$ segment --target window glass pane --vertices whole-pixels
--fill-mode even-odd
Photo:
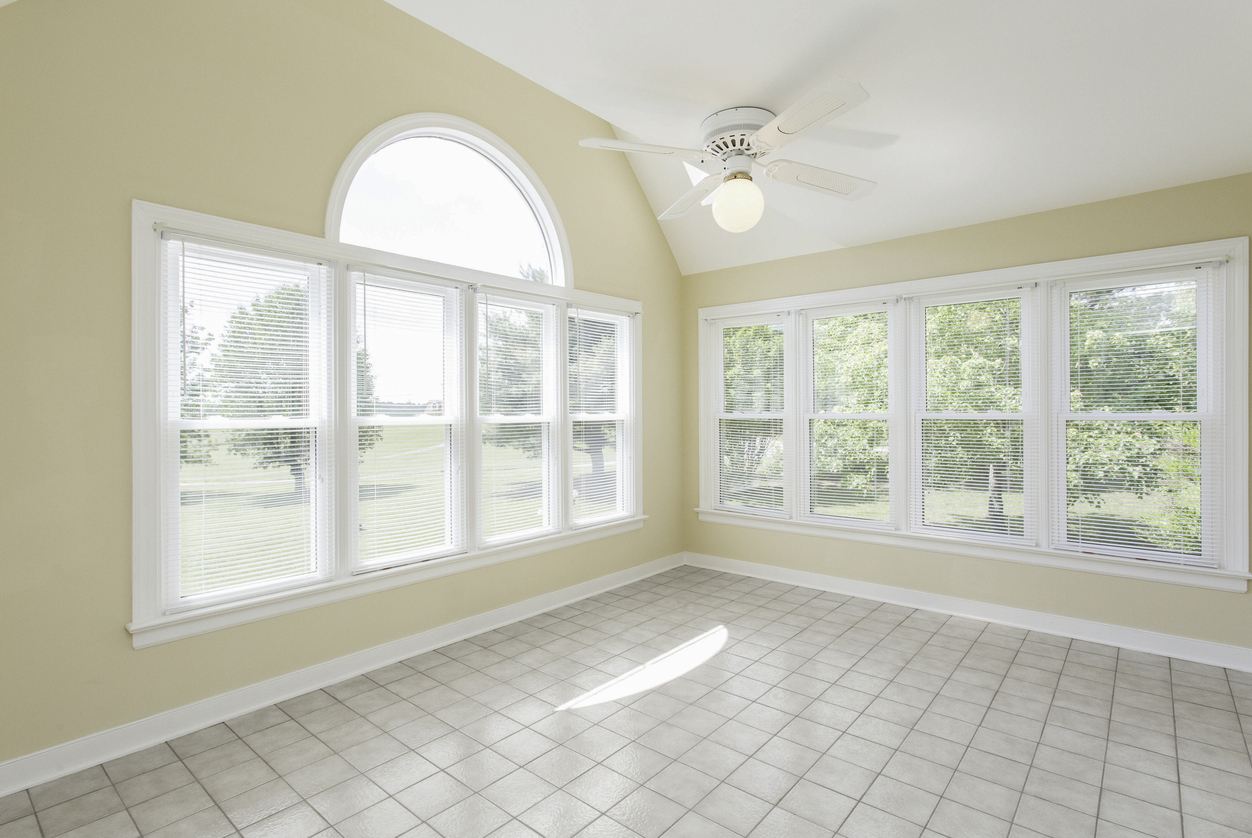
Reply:
[[[1147,549],[1193,556],[1202,554],[1200,466],[1201,430],[1198,421],[1107,421],[1085,420],[1066,422],[1066,484],[1067,536],[1070,542]]]
[[[181,308],[178,325],[180,401],[180,416],[188,420],[216,415],[235,419],[298,418],[309,417],[310,399],[309,285],[311,265],[187,242],[171,242],[168,253],[178,286]]]
[[[493,422],[491,417],[512,416],[541,417],[545,410],[545,356],[545,312],[484,300],[479,307],[479,381],[482,446],[482,535],[490,539],[548,528],[550,521],[549,487],[550,473],[549,422]]]
[[[1076,411],[1142,412],[1147,411],[1193,411],[1197,409],[1197,343],[1196,282],[1184,281],[1073,292],[1069,294],[1070,339],[1070,409]]]
[[[372,562],[448,545],[452,543],[452,527],[449,515],[451,503],[451,431],[448,425],[419,425],[362,426],[358,428],[359,468],[358,554],[360,562]]]
[[[178,590],[181,597],[189,597],[312,574],[318,569],[315,554],[316,511],[311,484],[315,473],[315,431],[311,429],[256,429],[240,431],[184,430],[180,433],[178,532],[179,540]]]
[[[813,403],[815,412],[852,413],[884,413],[888,411],[888,323],[886,311],[820,319],[812,323],[813,367]]]
[[[767,510],[780,510],[784,508],[783,463],[783,421],[779,419],[720,419],[719,427],[719,501],[727,505]]]
[[[371,424],[368,417],[381,416],[420,421],[444,416],[449,389],[445,362],[447,298],[443,294],[414,287],[398,287],[364,277],[356,283],[355,380],[357,415],[363,419],[357,426],[358,487],[357,506],[358,561],[364,563],[395,562],[413,554],[451,546],[453,539],[452,509],[451,428],[449,424]]]
[[[933,411],[973,412],[995,411],[1016,412],[1022,408],[1021,350],[1021,301],[1015,298],[945,305],[929,306],[925,308],[926,372],[926,410]]]
[[[574,421],[572,429],[573,441],[573,512],[575,521],[580,523],[590,519],[616,514],[623,511],[619,482],[621,477],[617,443],[621,437],[623,423],[615,421]]]
[[[568,317],[569,412],[573,414],[592,413],[613,413],[617,412],[618,323],[575,313]]]
[[[922,520],[925,525],[988,534],[1019,536],[1024,533],[1023,462],[1023,422],[1015,420],[958,420],[924,419],[921,424],[922,474]]]
[[[890,520],[888,420],[812,419],[810,423],[811,513],[877,521]]]
[[[543,413],[543,316],[541,312],[486,301],[479,306],[479,386],[481,415],[538,415]]]
[[[482,532],[489,539],[548,527],[546,448],[547,423],[542,423],[483,424],[482,475]]]
[[[360,281],[356,286],[356,399],[358,416],[442,416],[445,412],[445,298],[441,295]]]
[[[784,408],[784,331],[780,324],[725,327],[722,331],[724,389],[724,412],[742,413],[781,412]]]
[[[547,243],[531,206],[511,178],[489,158],[466,144],[438,137],[417,137],[396,141],[376,151],[358,170],[344,202],[339,240],[349,243],[518,278],[547,282],[553,277]]]

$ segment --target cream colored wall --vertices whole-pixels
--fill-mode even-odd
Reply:
[[[698,505],[697,310],[702,307],[1137,250],[1252,234],[1252,174],[1236,177],[848,249],[690,276],[684,279],[682,317],[684,353],[684,484],[685,548],[690,551],[808,571],[1243,646],[1252,646],[1252,596],[916,550],[699,522],[692,509]]]
[[[680,544],[678,270],[648,205],[623,156],[580,150],[577,139],[609,132],[607,124],[378,0],[23,0],[0,9],[0,591],[0,761],[673,553]],[[363,135],[394,116],[427,110],[465,117],[500,135],[528,161],[552,195],[569,234],[576,286],[644,302],[644,512],[650,517],[642,531],[138,651],[123,626],[131,617],[130,202],[136,198],[313,235],[322,235],[328,192],[342,161]]]

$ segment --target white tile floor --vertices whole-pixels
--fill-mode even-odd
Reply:
[[[0,800],[0,838],[113,836],[442,838],[658,838],[844,838],[1160,836],[1211,838],[1252,835],[1252,675],[807,589],[684,567],[382,669]],[[581,710],[556,712],[554,707],[720,624],[729,627],[730,640],[710,662],[650,692]]]

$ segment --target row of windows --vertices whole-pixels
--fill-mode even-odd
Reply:
[[[710,320],[702,370],[705,394],[705,507],[753,516],[1192,566],[1225,567],[1227,505],[1221,312],[1226,285],[1208,263],[1124,276],[1059,280],[991,290],[953,287],[937,295],[890,297],[848,305],[778,310],[780,303],[760,303],[760,313]]]
[[[168,604],[186,605],[323,579],[341,569],[350,573],[476,550],[627,516],[633,511],[630,478],[630,316],[583,309],[559,301],[445,284],[395,272],[373,272],[167,234],[162,245],[166,298],[166,458],[171,475],[166,527]]]

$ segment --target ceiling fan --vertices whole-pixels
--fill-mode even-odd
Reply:
[[[697,204],[712,204],[712,213],[718,225],[730,232],[745,232],[758,222],[764,210],[764,197],[751,177],[754,165],[768,178],[848,200],[860,199],[877,185],[872,181],[785,159],[765,159],[779,149],[869,99],[861,84],[834,76],[812,90],[779,115],[758,107],[736,107],[716,112],[703,121],[704,149],[688,149],[591,137],[580,141],[582,147],[670,156],[689,161],[710,173],[657,218],[665,220],[682,216]]]

